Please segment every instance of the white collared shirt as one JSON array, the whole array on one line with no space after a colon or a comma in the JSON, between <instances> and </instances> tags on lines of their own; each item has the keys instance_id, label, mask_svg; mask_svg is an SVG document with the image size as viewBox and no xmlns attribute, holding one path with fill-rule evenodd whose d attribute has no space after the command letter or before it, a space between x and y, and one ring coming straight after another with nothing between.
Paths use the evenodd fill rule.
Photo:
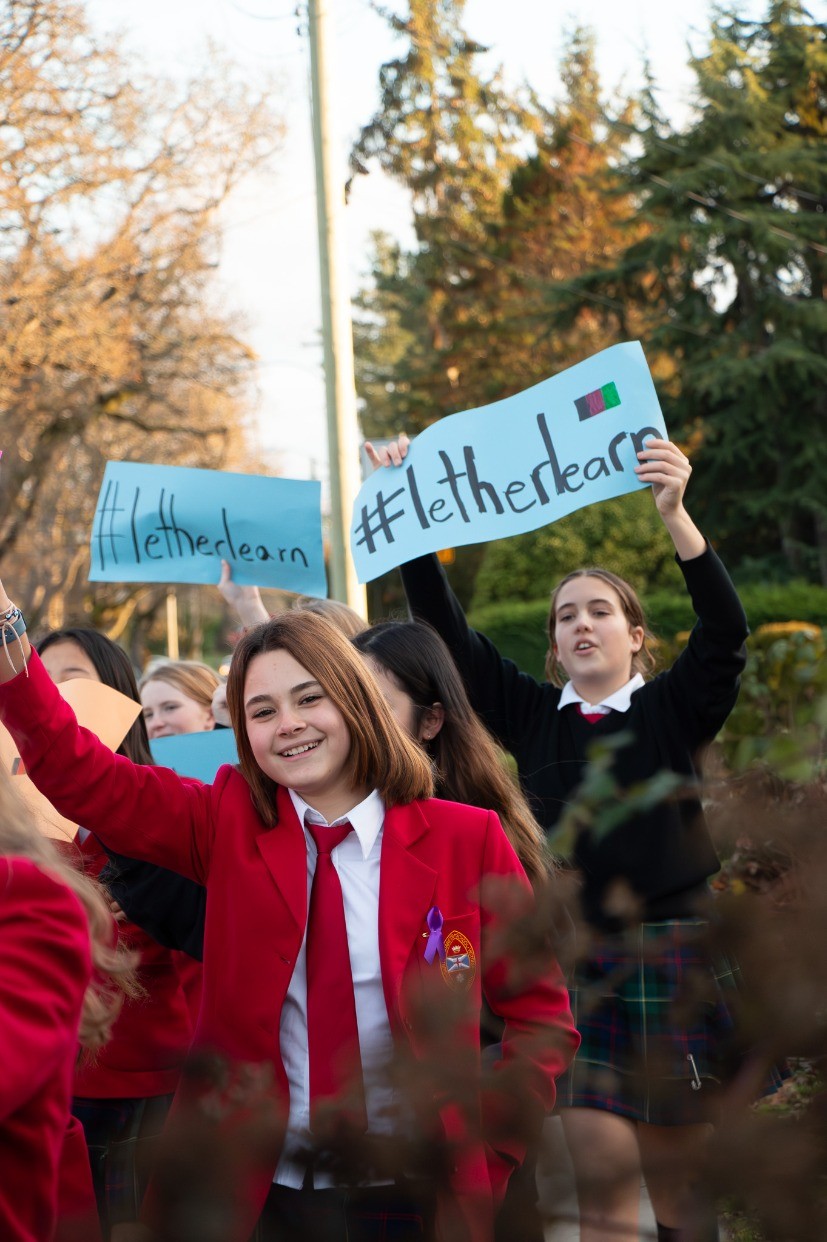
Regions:
<instances>
[{"instance_id":1,"label":"white collared shirt","mask_svg":"<svg viewBox=\"0 0 827 1242\"><path fill-rule=\"evenodd\" d=\"M576 690L570 680L563 688L558 705L558 711L572 703L580 703L585 714L607 714L612 710L625 713L629 710L633 694L645 684L645 680L641 674L637 673L622 687L596 704L588 703Z\"/></svg>"},{"instance_id":2,"label":"white collared shirt","mask_svg":"<svg viewBox=\"0 0 827 1242\"><path fill-rule=\"evenodd\" d=\"M388 1132L391 1127L388 1116L395 1097L382 1070L392 1058L392 1036L383 992L379 954L378 913L381 852L385 807L376 789L364 801L333 823L349 820L354 830L330 854L341 881L355 998L358 1034L363 1068L368 1129L372 1133ZM275 1182L293 1188L301 1188L305 1169L290 1158L290 1152L305 1144L309 1123L309 1068L307 1012L306 929L282 1010L279 1037L281 1055L289 1083L290 1105L285 1147L274 1177ZM306 820L327 825L325 818L308 805L294 790L288 790L306 838L308 903L317 857L316 846L305 825ZM317 1172L313 1181L317 1189L334 1183Z\"/></svg>"}]
</instances>

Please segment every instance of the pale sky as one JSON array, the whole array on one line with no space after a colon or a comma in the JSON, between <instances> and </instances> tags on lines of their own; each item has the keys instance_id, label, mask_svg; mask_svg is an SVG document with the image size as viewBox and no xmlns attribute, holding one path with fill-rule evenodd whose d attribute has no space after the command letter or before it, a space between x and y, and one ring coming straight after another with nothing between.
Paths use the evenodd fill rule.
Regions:
<instances>
[{"instance_id":1,"label":"pale sky","mask_svg":"<svg viewBox=\"0 0 827 1242\"><path fill-rule=\"evenodd\" d=\"M284 114L288 133L270 176L249 181L230 203L219 277L224 304L245 314L250 326L246 339L260 355L258 423L262 442L279 471L295 478L326 477L325 403L319 339L320 306L306 36L298 33L294 0L85 0L93 25L124 31L128 43L158 71L173 75L196 73L205 60L207 38L214 40L248 76L273 71L283 83L277 105ZM491 46L491 62L502 66L507 83L527 81L547 100L558 95L557 68L565 32L576 20L595 29L603 88L637 87L644 53L650 55L666 112L677 116L687 107L693 78L686 66L688 43L700 50L707 25L707 0L584 0L560 5L552 0L467 0L465 27L473 38ZM344 180L348 147L377 104L379 65L395 52L390 33L366 0L329 0L336 136ZM368 233L376 228L404 236L409 219L403 191L376 173L358 180L346 216L348 263L352 292L368 267ZM746 16L762 15L766 3L742 0L738 9ZM814 0L810 12L827 11L827 0Z\"/></svg>"}]
</instances>

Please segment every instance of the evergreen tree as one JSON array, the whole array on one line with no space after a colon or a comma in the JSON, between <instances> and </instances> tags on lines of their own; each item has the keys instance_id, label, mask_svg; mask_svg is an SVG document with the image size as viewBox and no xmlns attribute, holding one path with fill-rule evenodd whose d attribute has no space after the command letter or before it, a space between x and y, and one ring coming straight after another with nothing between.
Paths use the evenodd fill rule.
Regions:
<instances>
[{"instance_id":1,"label":"evergreen tree","mask_svg":"<svg viewBox=\"0 0 827 1242\"><path fill-rule=\"evenodd\" d=\"M827 129L827 36L798 0L771 0L765 21L747 21L729 9L715 15L709 51L691 61L697 78L696 112L683 128L672 127L658 114L650 92L644 100L639 152L626 168L649 231L630 246L610 277L600 272L584 280L583 289L625 299L652 317L649 344L674 366L673 380L662 390L669 431L690 445L697 468L691 494L732 561L759 571L827 579L827 312L823 301L827 277L827 163L824 140Z\"/></svg>"},{"instance_id":2,"label":"evergreen tree","mask_svg":"<svg viewBox=\"0 0 827 1242\"><path fill-rule=\"evenodd\" d=\"M417 249L408 255L386 238L377 237L372 283L357 302L356 342L357 382L363 405L362 424L367 435L391 434L402 427L415 432L443 415L476 403L466 387L468 326L476 322L478 266L492 221L497 219L508 178L518 159L515 149L525 130L522 109L506 93L495 75L485 75L476 67L485 48L469 38L462 26L464 0L411 0L407 17L384 13L391 27L408 43L402 54L380 68L380 104L374 117L363 129L351 156L354 173L365 173L373 161L410 190Z\"/></svg>"},{"instance_id":3,"label":"evergreen tree","mask_svg":"<svg viewBox=\"0 0 827 1242\"><path fill-rule=\"evenodd\" d=\"M594 36L579 27L569 37L560 68L563 96L549 108L534 95L526 115L531 125L534 149L513 172L499 220L492 226L489 249L490 265L478 293L488 313L477 320L486 344L485 376L490 400L524 389L620 340L638 335L640 313L600 293L587 295L573 282L585 271L613 266L627 246L645 231L636 218L634 197L616 172L624 138L609 126L594 57ZM628 125L632 114L626 103L619 118Z\"/></svg>"}]
</instances>

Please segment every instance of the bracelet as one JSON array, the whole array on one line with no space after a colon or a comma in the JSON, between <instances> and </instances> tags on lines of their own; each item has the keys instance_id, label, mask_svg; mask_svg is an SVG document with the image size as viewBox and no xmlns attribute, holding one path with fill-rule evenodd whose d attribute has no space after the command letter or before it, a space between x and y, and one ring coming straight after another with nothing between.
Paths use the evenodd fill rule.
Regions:
<instances>
[{"instance_id":1,"label":"bracelet","mask_svg":"<svg viewBox=\"0 0 827 1242\"><path fill-rule=\"evenodd\" d=\"M13 643L15 639L20 646L24 669L28 678L28 668L22 645L22 637L26 630L26 623L21 610L16 606L11 604L4 612L0 612L0 638L2 638L2 646L9 664L15 674L18 672L9 652L8 644L9 638Z\"/></svg>"},{"instance_id":2,"label":"bracelet","mask_svg":"<svg viewBox=\"0 0 827 1242\"><path fill-rule=\"evenodd\" d=\"M27 628L25 620L21 611L18 607L12 604L6 611L0 614L0 623L5 631L6 627L10 627L18 638L21 638Z\"/></svg>"}]
</instances>

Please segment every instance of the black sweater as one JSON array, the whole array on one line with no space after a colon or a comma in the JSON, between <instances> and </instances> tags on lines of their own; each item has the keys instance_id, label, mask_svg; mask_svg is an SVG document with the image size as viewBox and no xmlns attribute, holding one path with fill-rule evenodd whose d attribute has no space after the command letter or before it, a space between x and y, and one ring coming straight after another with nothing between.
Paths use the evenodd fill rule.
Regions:
<instances>
[{"instance_id":1,"label":"black sweater","mask_svg":"<svg viewBox=\"0 0 827 1242\"><path fill-rule=\"evenodd\" d=\"M573 861L584 876L583 900L587 919L599 925L612 926L602 913L602 899L611 881L624 878L643 901L644 917L651 919L679 918L692 913L694 894L719 865L702 812L698 790L698 755L723 725L736 700L745 659L746 617L728 574L710 547L700 556L680 564L698 620L682 653L668 671L661 673L633 695L628 713L614 712L592 725L572 705L558 711L560 689L537 681L500 655L488 638L471 630L435 556L422 557L402 566L402 577L413 617L429 622L447 643L459 667L473 705L501 745L514 755L521 781L540 823L550 831L584 775L587 744L609 734L628 731L635 740L615 753L614 772L620 785L627 788L666 769L685 778L689 792L625 823L598 841L584 831L577 840Z\"/></svg>"}]
</instances>

